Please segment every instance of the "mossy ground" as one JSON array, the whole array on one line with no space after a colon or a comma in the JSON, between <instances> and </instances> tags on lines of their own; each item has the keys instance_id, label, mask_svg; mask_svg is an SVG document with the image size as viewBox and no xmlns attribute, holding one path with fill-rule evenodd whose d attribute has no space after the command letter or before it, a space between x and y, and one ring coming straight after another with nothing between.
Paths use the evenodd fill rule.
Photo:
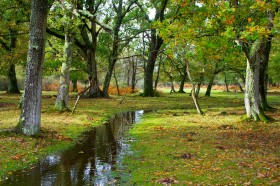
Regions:
<instances>
[{"instance_id":1,"label":"mossy ground","mask_svg":"<svg viewBox=\"0 0 280 186\"><path fill-rule=\"evenodd\" d=\"M279 132L280 116L279 108L280 102L280 94L276 92L269 95L269 104L279 109L267 114L276 120L270 123L240 122L244 113L243 100L243 93L226 93L214 91L211 98L201 96L199 100L203 110L206 114L202 116L197 115L191 98L188 94L170 94L162 93L161 97L145 98L135 95L128 95L120 105L123 96L114 96L110 99L84 99L79 101L78 106L74 115L69 112L59 113L52 109L55 102L54 92L44 92L42 110L42 133L35 137L27 137L4 131L14 128L18 122L20 111L17 107L20 95L14 96L0 92L0 131L0 146L1 150L0 165L0 174L1 178L13 173L15 169L25 168L47 154L56 152L71 147L81 136L82 132L93 126L103 123L111 114L122 111L133 110L158 110L145 115L140 124L135 125L129 135L136 139L131 145L135 152L133 156L126 156L124 162L126 167L125 172L129 173L125 181L127 185L151 185L172 182L177 182L182 185L191 184L211 185L216 184L221 185L232 184L275 185L279 184L280 130ZM70 99L70 109L74 104L76 99Z\"/></svg>"}]
</instances>

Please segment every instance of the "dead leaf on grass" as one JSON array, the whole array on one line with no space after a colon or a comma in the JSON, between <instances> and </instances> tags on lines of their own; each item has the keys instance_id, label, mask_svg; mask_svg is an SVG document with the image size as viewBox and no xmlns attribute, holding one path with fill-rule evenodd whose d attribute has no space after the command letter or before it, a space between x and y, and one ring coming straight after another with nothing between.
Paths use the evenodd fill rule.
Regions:
<instances>
[{"instance_id":1,"label":"dead leaf on grass","mask_svg":"<svg viewBox=\"0 0 280 186\"><path fill-rule=\"evenodd\" d=\"M186 154L183 154L179 157L185 159L190 159L194 157L194 155L189 153L184 153Z\"/></svg>"},{"instance_id":2,"label":"dead leaf on grass","mask_svg":"<svg viewBox=\"0 0 280 186\"><path fill-rule=\"evenodd\" d=\"M173 178L163 178L158 180L155 182L166 185L173 183L178 183L178 181Z\"/></svg>"}]
</instances>

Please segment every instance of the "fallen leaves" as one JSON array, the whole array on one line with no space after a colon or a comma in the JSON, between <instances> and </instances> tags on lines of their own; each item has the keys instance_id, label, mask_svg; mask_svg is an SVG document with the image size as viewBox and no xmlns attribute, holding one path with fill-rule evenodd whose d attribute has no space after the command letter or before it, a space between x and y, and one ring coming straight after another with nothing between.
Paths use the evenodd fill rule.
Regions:
<instances>
[{"instance_id":1,"label":"fallen leaves","mask_svg":"<svg viewBox=\"0 0 280 186\"><path fill-rule=\"evenodd\" d=\"M176 179L172 178L163 178L156 181L156 182L161 184L168 185L172 183L178 183L178 181Z\"/></svg>"}]
</instances>

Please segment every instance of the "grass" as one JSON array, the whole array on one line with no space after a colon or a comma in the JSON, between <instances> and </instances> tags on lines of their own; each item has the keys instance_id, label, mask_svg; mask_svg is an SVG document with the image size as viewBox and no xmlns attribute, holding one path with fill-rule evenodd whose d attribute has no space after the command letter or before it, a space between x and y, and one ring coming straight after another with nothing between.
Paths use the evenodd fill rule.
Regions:
<instances>
[{"instance_id":1,"label":"grass","mask_svg":"<svg viewBox=\"0 0 280 186\"><path fill-rule=\"evenodd\" d=\"M243 94L234 92L226 93L217 90L213 92L210 98L201 96L199 100L203 110L206 114L202 116L197 115L191 98L188 94L170 94L162 93L162 97L146 98L135 95L128 95L121 105L122 96L114 96L110 99L88 99L80 100L75 114L67 113L58 113L53 110L56 92L43 92L42 119L42 131L40 135L35 137L28 137L5 131L15 127L18 121L20 110L16 107L20 96L9 95L4 93L0 93L0 143L1 154L0 161L0 178L4 179L7 176L12 175L15 170L25 168L50 153L54 153L72 147L81 136L82 132L87 130L91 127L102 124L111 114L122 111L135 110L158 110L145 115L140 124L135 125L129 135L136 139L131 145L135 153L131 156L126 156L124 162L126 166L125 171L131 175L126 178L126 185L151 185L176 182L180 185L192 184L211 185L247 184L260 185L279 185L279 168L280 146L279 131L280 116L279 107L279 93L274 93L269 96L269 103L278 110L267 114L276 120L272 123L261 123L241 122L240 118L244 115ZM70 99L70 109L74 104L76 99Z\"/></svg>"},{"instance_id":2,"label":"grass","mask_svg":"<svg viewBox=\"0 0 280 186\"><path fill-rule=\"evenodd\" d=\"M125 171L130 173L131 177L126 180L126 185L155 185L176 183L180 185L279 185L280 181L280 143L279 130L280 118L279 111L268 113L277 120L272 123L264 123L242 122L240 119L244 111L242 104L242 94L230 93L214 92L214 98L201 98L200 102L203 108L207 110L204 116L197 115L191 110L162 110L146 114L141 123L136 125L130 132L130 137L136 139L131 145L134 155L126 156L124 163L127 167ZM273 94L268 98L274 107L279 107L280 100L278 94Z\"/></svg>"}]
</instances>

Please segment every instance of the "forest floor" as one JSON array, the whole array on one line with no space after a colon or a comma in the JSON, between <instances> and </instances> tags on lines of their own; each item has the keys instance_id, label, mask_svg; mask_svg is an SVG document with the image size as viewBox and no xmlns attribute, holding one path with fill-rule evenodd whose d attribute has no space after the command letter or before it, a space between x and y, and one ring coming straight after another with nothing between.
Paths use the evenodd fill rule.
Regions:
<instances>
[{"instance_id":1,"label":"forest floor","mask_svg":"<svg viewBox=\"0 0 280 186\"><path fill-rule=\"evenodd\" d=\"M112 114L123 111L140 110L155 110L144 115L140 123L130 130L129 135L136 140L130 143L134 155L127 155L124 160L125 167L124 171L130 173L128 177L122 177L125 185L152 185L157 184L202 185L279 185L280 181L280 92L274 91L270 92L268 98L270 105L278 109L267 113L275 120L268 123L260 123L240 121L244 114L243 93L231 92L213 91L211 97L204 97L202 92L199 101L204 112L203 116L197 115L191 98L188 94L174 94L162 93L160 97L146 98L136 95L127 95L124 100L122 96L114 96L110 99L83 99L79 101L75 114L67 113L58 113L53 110L55 99L55 92L43 92L41 134L35 137L21 136L10 131L16 126L21 111L17 107L21 95L10 95L0 91L0 180L8 176L13 175L15 170L26 168L48 154L64 150L75 144L81 136L82 132L94 126L102 124ZM73 97L69 104L71 109L76 101ZM120 171L119 175L127 175Z\"/></svg>"}]
</instances>

